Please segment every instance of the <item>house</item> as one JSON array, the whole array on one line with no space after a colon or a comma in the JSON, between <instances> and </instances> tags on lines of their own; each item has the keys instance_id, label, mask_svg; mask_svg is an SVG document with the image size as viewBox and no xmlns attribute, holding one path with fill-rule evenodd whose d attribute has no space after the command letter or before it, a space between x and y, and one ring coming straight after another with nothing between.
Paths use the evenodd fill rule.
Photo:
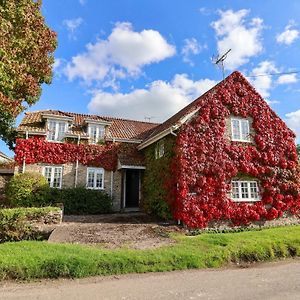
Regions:
<instances>
[{"instance_id":1,"label":"house","mask_svg":"<svg viewBox=\"0 0 300 300\"><path fill-rule=\"evenodd\" d=\"M4 190L7 183L13 175L14 174L13 161L13 160L6 155L4 153L0 151L0 204L1 206L1 201L3 201L4 197Z\"/></svg>"},{"instance_id":2,"label":"house","mask_svg":"<svg viewBox=\"0 0 300 300\"><path fill-rule=\"evenodd\" d=\"M0 165L5 164L11 163L12 161L12 159L10 158L2 152L0 150Z\"/></svg>"},{"instance_id":3,"label":"house","mask_svg":"<svg viewBox=\"0 0 300 300\"><path fill-rule=\"evenodd\" d=\"M190 227L207 227L211 221L228 220L234 225L247 224L254 221L276 219L287 213L295 214L299 212L300 206L298 160L294 141L295 135L275 113L242 75L235 72L163 123L158 124L90 115L85 115L51 110L27 113L18 129L21 138L17 139L15 160L19 163L18 171L31 170L42 172L51 186L56 188L83 185L88 188L103 189L113 197L115 210L131 209L140 207L166 217L171 212L174 218L183 222Z\"/></svg>"}]
</instances>

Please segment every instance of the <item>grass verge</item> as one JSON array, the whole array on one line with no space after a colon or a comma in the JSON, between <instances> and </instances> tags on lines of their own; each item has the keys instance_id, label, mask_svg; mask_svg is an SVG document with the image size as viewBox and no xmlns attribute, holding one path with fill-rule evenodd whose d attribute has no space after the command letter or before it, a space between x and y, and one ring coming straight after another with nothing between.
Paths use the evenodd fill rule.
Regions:
<instances>
[{"instance_id":1,"label":"grass verge","mask_svg":"<svg viewBox=\"0 0 300 300\"><path fill-rule=\"evenodd\" d=\"M178 242L174 245L152 250L131 250L127 249L109 250L89 246L65 244L52 244L45 242L29 241L0 244L0 280L11 279L28 280L42 278L53 278L64 277L77 278L96 275L103 275L165 271L199 268L221 267L231 262L258 262L296 256L300 256L300 226L285 227L237 233L215 234L203 234L196 236L173 235Z\"/></svg>"}]
</instances>

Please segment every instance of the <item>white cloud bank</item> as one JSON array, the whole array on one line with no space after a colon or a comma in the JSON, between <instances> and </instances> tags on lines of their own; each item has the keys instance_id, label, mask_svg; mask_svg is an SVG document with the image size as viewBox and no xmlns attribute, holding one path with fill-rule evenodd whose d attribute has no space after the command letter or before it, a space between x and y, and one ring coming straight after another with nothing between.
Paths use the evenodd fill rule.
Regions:
<instances>
[{"instance_id":1,"label":"white cloud bank","mask_svg":"<svg viewBox=\"0 0 300 300\"><path fill-rule=\"evenodd\" d=\"M176 51L175 47L167 42L165 38L157 31L153 30L143 30L139 32L134 31L130 23L117 23L106 40L100 40L93 44L88 44L84 53L74 56L71 63L69 63L65 69L66 76L71 80L78 78L87 82L107 80L113 80L117 78L123 78L127 76L135 76L141 73L142 68L146 65L159 62L174 55Z\"/></svg>"},{"instance_id":2,"label":"white cloud bank","mask_svg":"<svg viewBox=\"0 0 300 300\"><path fill-rule=\"evenodd\" d=\"M297 136L299 141L300 135L300 110L296 110L298 111L291 112L285 115L286 119L285 120L290 129L292 129L295 133Z\"/></svg>"},{"instance_id":3,"label":"white cloud bank","mask_svg":"<svg viewBox=\"0 0 300 300\"><path fill-rule=\"evenodd\" d=\"M226 60L225 64L225 68L229 70L234 70L240 66L248 62L250 58L258 54L262 51L261 34L263 27L263 20L259 18L252 18L250 21L246 22L246 17L250 11L245 9L237 11L227 10L225 11L219 10L220 19L212 23L211 25L214 29L216 33L218 53L222 54L231 48L231 51Z\"/></svg>"},{"instance_id":4,"label":"white cloud bank","mask_svg":"<svg viewBox=\"0 0 300 300\"><path fill-rule=\"evenodd\" d=\"M292 29L292 25L290 24L286 26L284 31L276 36L276 41L280 44L291 45L299 36L299 31L295 29Z\"/></svg>"},{"instance_id":5,"label":"white cloud bank","mask_svg":"<svg viewBox=\"0 0 300 300\"><path fill-rule=\"evenodd\" d=\"M216 84L215 81L208 79L194 81L188 78L187 74L176 74L171 82L161 81L155 81L150 84L144 89L136 89L129 93L110 93L102 91L95 92L88 106L90 113L142 120L146 117L151 117L153 122L161 122L177 112Z\"/></svg>"},{"instance_id":6,"label":"white cloud bank","mask_svg":"<svg viewBox=\"0 0 300 300\"><path fill-rule=\"evenodd\" d=\"M292 84L298 81L296 74L284 74L279 76L277 80L275 79L274 74L280 73L280 69L278 69L273 61L266 60L261 62L260 62L258 66L252 70L251 76L257 76L253 78L249 77L251 82L257 90L262 96L264 98L268 98L270 95L270 91L274 86L279 85ZM278 103L278 101L267 101L271 104L274 103Z\"/></svg>"}]
</instances>

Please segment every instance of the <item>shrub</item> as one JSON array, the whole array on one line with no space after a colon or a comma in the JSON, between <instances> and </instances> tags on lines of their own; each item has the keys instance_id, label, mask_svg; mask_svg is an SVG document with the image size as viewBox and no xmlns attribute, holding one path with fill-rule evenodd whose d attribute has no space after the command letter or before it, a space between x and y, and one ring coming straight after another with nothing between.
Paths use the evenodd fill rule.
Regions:
<instances>
[{"instance_id":1,"label":"shrub","mask_svg":"<svg viewBox=\"0 0 300 300\"><path fill-rule=\"evenodd\" d=\"M25 172L27 173L17 174L11 179L7 185L6 190L6 196L9 202L13 206L18 206L27 207L48 205L49 203L50 189L47 181L41 173Z\"/></svg>"},{"instance_id":2,"label":"shrub","mask_svg":"<svg viewBox=\"0 0 300 300\"><path fill-rule=\"evenodd\" d=\"M53 220L57 223L59 220L52 217L50 218L53 214L59 212L60 209L55 207L45 207L43 208L22 208L4 209L0 209L0 243L9 241L32 240L40 240L45 238L44 233L34 226L34 222L42 222L48 217L49 220L53 221Z\"/></svg>"},{"instance_id":3,"label":"shrub","mask_svg":"<svg viewBox=\"0 0 300 300\"><path fill-rule=\"evenodd\" d=\"M52 201L56 203L64 203L64 214L98 214L107 213L111 212L112 206L112 200L110 196L106 193L102 191L97 190L93 190L87 189L83 187L78 187L74 188L67 188L59 190L57 189L52 189L51 193Z\"/></svg>"}]
</instances>

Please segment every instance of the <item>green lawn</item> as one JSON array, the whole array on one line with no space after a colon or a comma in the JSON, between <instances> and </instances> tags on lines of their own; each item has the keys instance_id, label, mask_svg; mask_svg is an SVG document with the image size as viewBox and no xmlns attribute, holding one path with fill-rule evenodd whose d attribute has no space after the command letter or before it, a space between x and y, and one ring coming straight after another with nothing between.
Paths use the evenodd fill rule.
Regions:
<instances>
[{"instance_id":1,"label":"green lawn","mask_svg":"<svg viewBox=\"0 0 300 300\"><path fill-rule=\"evenodd\" d=\"M174 245L152 250L130 250L126 249L110 250L100 249L96 247L66 244L52 244L45 242L15 242L0 244L0 279L25 279L71 277L71 278L99 275L121 274L135 272L146 272L165 271L198 268L220 267L232 262L244 262L265 261L294 256L300 256L300 226L286 227L235 233L203 234L196 236L173 235L178 242Z\"/></svg>"}]
</instances>

